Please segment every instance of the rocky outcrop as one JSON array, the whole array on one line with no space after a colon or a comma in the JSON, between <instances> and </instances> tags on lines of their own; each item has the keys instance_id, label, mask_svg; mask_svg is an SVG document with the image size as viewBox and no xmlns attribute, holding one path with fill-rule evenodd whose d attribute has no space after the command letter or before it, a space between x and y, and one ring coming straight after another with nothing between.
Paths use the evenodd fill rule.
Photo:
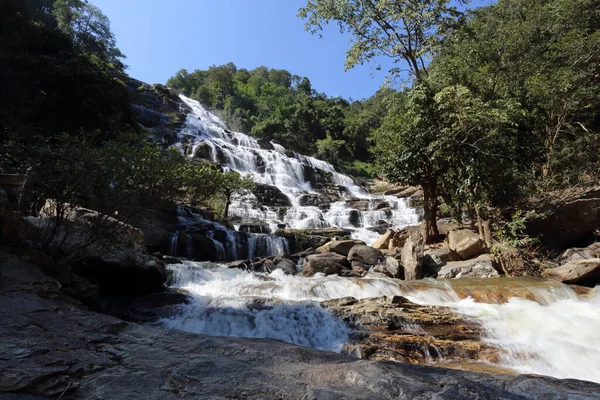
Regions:
<instances>
[{"instance_id":1,"label":"rocky outcrop","mask_svg":"<svg viewBox=\"0 0 600 400\"><path fill-rule=\"evenodd\" d=\"M307 256L304 264L302 267L301 274L306 277L314 276L317 273L322 273L326 275L340 274L343 270L347 270L350 266L347 259L343 256L333 253L324 253L320 254L316 254Z\"/></svg>"},{"instance_id":2,"label":"rocky outcrop","mask_svg":"<svg viewBox=\"0 0 600 400\"><path fill-rule=\"evenodd\" d=\"M462 260L470 259L484 253L486 250L485 242L481 240L478 233L468 229L457 229L449 232L447 238L447 244L449 249L459 255Z\"/></svg>"},{"instance_id":3,"label":"rocky outcrop","mask_svg":"<svg viewBox=\"0 0 600 400\"><path fill-rule=\"evenodd\" d=\"M357 355L362 358L424 364L455 361L470 362L480 361L497 362L499 358L499 350L481 341L482 329L479 325L457 314L447 307L417 305L400 296L356 300L352 297L327 301L322 304L344 321L351 328L357 330L353 337L353 342L344 347L345 352Z\"/></svg>"},{"instance_id":4,"label":"rocky outcrop","mask_svg":"<svg viewBox=\"0 0 600 400\"><path fill-rule=\"evenodd\" d=\"M392 230L387 230L384 234L374 242L373 241L372 247L376 248L377 249L388 249L389 244L394 235L395 232Z\"/></svg>"},{"instance_id":5,"label":"rocky outcrop","mask_svg":"<svg viewBox=\"0 0 600 400\"><path fill-rule=\"evenodd\" d=\"M589 259L575 260L555 268L550 268L543 271L542 276L551 279L568 284L574 284L593 287L600 283L600 258L593 258Z\"/></svg>"},{"instance_id":6,"label":"rocky outcrop","mask_svg":"<svg viewBox=\"0 0 600 400\"><path fill-rule=\"evenodd\" d=\"M496 268L493 256L487 254L483 254L476 258L468 260L447 262L439 271L437 275L438 279L470 278L490 278L499 277L500 275Z\"/></svg>"},{"instance_id":7,"label":"rocky outcrop","mask_svg":"<svg viewBox=\"0 0 600 400\"><path fill-rule=\"evenodd\" d=\"M446 246L435 248L429 248L424 251L424 258L423 263L427 270L437 273L446 263L454 261L460 261L458 254L452 251Z\"/></svg>"},{"instance_id":8,"label":"rocky outcrop","mask_svg":"<svg viewBox=\"0 0 600 400\"><path fill-rule=\"evenodd\" d=\"M549 249L562 250L591 238L600 225L600 188L596 187L587 190L556 193L552 193L532 206L542 216L527 222L527 231L530 236L540 238L543 245Z\"/></svg>"},{"instance_id":9,"label":"rocky outcrop","mask_svg":"<svg viewBox=\"0 0 600 400\"><path fill-rule=\"evenodd\" d=\"M97 285L102 295L133 297L161 291L167 277L165 266L160 260L149 255L143 244L143 234L138 230L113 218L102 216L93 211L81 208L73 208L59 228L55 229L55 219L51 217L51 208L41 211L42 217L25 217L25 235L32 243L46 243L46 247L63 255L69 262L74 273Z\"/></svg>"},{"instance_id":10,"label":"rocky outcrop","mask_svg":"<svg viewBox=\"0 0 600 400\"><path fill-rule=\"evenodd\" d=\"M433 398L463 400L476 398L482 400L499 399L576 398L599 399L600 385L587 382L530 376L488 375L423 366L359 360L343 355L293 345L270 339L253 339L203 336L125 322L116 318L90 312L79 303L62 295L58 282L45 276L37 269L12 258L1 257L0 265L0 397L10 399L48 399L75 400L127 399L172 400L205 398L290 399L313 398L331 399L400 400Z\"/></svg>"}]
</instances>

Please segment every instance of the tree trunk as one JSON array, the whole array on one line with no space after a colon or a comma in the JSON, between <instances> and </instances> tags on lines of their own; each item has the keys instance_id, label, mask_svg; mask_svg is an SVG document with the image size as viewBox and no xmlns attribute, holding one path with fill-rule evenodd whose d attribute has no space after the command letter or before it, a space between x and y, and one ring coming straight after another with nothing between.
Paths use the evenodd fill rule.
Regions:
<instances>
[{"instance_id":1,"label":"tree trunk","mask_svg":"<svg viewBox=\"0 0 600 400\"><path fill-rule=\"evenodd\" d=\"M430 182L422 184L424 198L424 202L423 206L424 210L424 218L425 226L423 234L425 238L425 243L430 244L435 242L439 235L437 224L438 198L437 197L437 181Z\"/></svg>"},{"instance_id":2,"label":"tree trunk","mask_svg":"<svg viewBox=\"0 0 600 400\"><path fill-rule=\"evenodd\" d=\"M228 215L229 209L231 202L231 194L230 194L226 196L226 200L224 212L223 218L226 220L228 219Z\"/></svg>"}]
</instances>

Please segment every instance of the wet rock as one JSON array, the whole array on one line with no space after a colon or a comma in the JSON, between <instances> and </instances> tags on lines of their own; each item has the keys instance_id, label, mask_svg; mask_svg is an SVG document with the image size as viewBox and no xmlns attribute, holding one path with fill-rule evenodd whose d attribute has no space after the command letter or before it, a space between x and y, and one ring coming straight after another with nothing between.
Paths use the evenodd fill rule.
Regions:
<instances>
[{"instance_id":1,"label":"wet rock","mask_svg":"<svg viewBox=\"0 0 600 400\"><path fill-rule=\"evenodd\" d=\"M439 270L437 278L442 279L467 278L490 278L499 277L500 275L495 267L494 258L488 254L484 254L474 259L459 261L448 262Z\"/></svg>"},{"instance_id":2,"label":"wet rock","mask_svg":"<svg viewBox=\"0 0 600 400\"><path fill-rule=\"evenodd\" d=\"M410 229L406 229L408 236L402 248L401 256L401 260L406 280L422 279L424 277L423 266L424 240L419 227L413 227Z\"/></svg>"},{"instance_id":3,"label":"wet rock","mask_svg":"<svg viewBox=\"0 0 600 400\"><path fill-rule=\"evenodd\" d=\"M382 252L378 249L374 248L370 246L360 244L352 247L348 253L347 257L349 261L358 261L367 265L375 265L384 259Z\"/></svg>"},{"instance_id":4,"label":"wet rock","mask_svg":"<svg viewBox=\"0 0 600 400\"><path fill-rule=\"evenodd\" d=\"M400 296L356 300L352 298L345 298L326 301L321 304L327 308L346 323L349 327L358 331L353 337L353 342L343 347L344 351L364 358L413 363L433 363L442 361L499 361L499 350L481 341L483 330L479 325L457 314L449 308L417 305Z\"/></svg>"},{"instance_id":5,"label":"wet rock","mask_svg":"<svg viewBox=\"0 0 600 400\"><path fill-rule=\"evenodd\" d=\"M384 220L378 220L375 225L371 227L367 227L368 230L381 234L383 234L387 231L388 231L390 227L389 223Z\"/></svg>"},{"instance_id":6,"label":"wet rock","mask_svg":"<svg viewBox=\"0 0 600 400\"><path fill-rule=\"evenodd\" d=\"M350 210L348 214L350 224L351 224L355 227L360 227L361 223L361 215L359 211L357 210Z\"/></svg>"},{"instance_id":7,"label":"wet rock","mask_svg":"<svg viewBox=\"0 0 600 400\"><path fill-rule=\"evenodd\" d=\"M369 200L361 199L349 199L351 200L346 200L346 204L348 208L351 208L360 211L368 211L369 209Z\"/></svg>"},{"instance_id":8,"label":"wet rock","mask_svg":"<svg viewBox=\"0 0 600 400\"><path fill-rule=\"evenodd\" d=\"M252 192L256 197L259 205L268 206L289 207L292 205L290 199L277 187L264 184L256 183L252 191Z\"/></svg>"},{"instance_id":9,"label":"wet rock","mask_svg":"<svg viewBox=\"0 0 600 400\"><path fill-rule=\"evenodd\" d=\"M339 254L343 256L347 257L350 251L354 246L359 245L365 245L365 243L359 240L341 240L337 241L332 241L327 243L321 247L317 248L317 252L331 252Z\"/></svg>"},{"instance_id":10,"label":"wet rock","mask_svg":"<svg viewBox=\"0 0 600 400\"><path fill-rule=\"evenodd\" d=\"M588 382L531 376L489 375L399 363L384 363L367 360L357 360L346 355L287 344L277 340L222 337L214 337L125 322L116 318L91 312L79 303L63 301L57 282L42 274L40 270L18 261L0 256L1 291L0 296L0 393L0 397L10 399L48 399L75 400L127 399L172 400L207 398L261 398L265 399L298 398L369 400L428 399L432 398L460 400L475 399L483 400L535 398L574 399L599 399L600 385ZM407 359L419 359L419 349L429 349L424 341L412 351L405 345L389 340L390 346L373 348L367 343L354 351L373 358L392 359L396 354ZM37 294L43 287L50 288L59 297L42 297ZM463 354L469 351L467 346L460 346L453 354ZM457 327L450 318L447 327ZM438 344L434 342L428 347L435 349ZM397 307L408 308L404 303ZM419 317L429 317L428 312Z\"/></svg>"},{"instance_id":11,"label":"wet rock","mask_svg":"<svg viewBox=\"0 0 600 400\"><path fill-rule=\"evenodd\" d=\"M457 253L464 261L484 253L486 250L485 242L481 240L478 233L468 229L457 229L449 232L447 238L448 248L452 251Z\"/></svg>"},{"instance_id":12,"label":"wet rock","mask_svg":"<svg viewBox=\"0 0 600 400\"><path fill-rule=\"evenodd\" d=\"M241 224L240 225L238 230L241 232L252 233L266 234L270 234L271 233L269 224L265 222L262 222L256 221L254 222L249 222Z\"/></svg>"},{"instance_id":13,"label":"wet rock","mask_svg":"<svg viewBox=\"0 0 600 400\"><path fill-rule=\"evenodd\" d=\"M348 261L345 257L335 253L324 253L320 254L316 254L307 256L301 271L301 274L306 277L314 276L317 273L321 273L328 275L338 274L342 272L342 270L349 269L350 265Z\"/></svg>"},{"instance_id":14,"label":"wet rock","mask_svg":"<svg viewBox=\"0 0 600 400\"><path fill-rule=\"evenodd\" d=\"M592 259L587 259L571 261L565 264L555 268L551 268L544 270L541 276L567 284L574 284L593 287L600 283L600 258L590 258Z\"/></svg>"},{"instance_id":15,"label":"wet rock","mask_svg":"<svg viewBox=\"0 0 600 400\"><path fill-rule=\"evenodd\" d=\"M252 262L251 260L235 260L237 261L233 261L222 264L228 268L234 268L246 270L250 268L251 268Z\"/></svg>"},{"instance_id":16,"label":"wet rock","mask_svg":"<svg viewBox=\"0 0 600 400\"><path fill-rule=\"evenodd\" d=\"M273 261L274 263L274 270L281 270L286 274L290 275L294 275L297 273L296 264L293 260L280 256L276 256Z\"/></svg>"}]
</instances>

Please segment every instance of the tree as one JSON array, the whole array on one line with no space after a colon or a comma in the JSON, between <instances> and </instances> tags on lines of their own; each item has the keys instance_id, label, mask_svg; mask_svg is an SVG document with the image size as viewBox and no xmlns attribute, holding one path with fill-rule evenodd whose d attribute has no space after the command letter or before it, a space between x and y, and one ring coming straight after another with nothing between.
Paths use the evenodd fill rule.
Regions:
<instances>
[{"instance_id":1,"label":"tree","mask_svg":"<svg viewBox=\"0 0 600 400\"><path fill-rule=\"evenodd\" d=\"M432 94L428 86L428 62L444 35L458 24L461 13L446 0L391 1L387 0L307 0L306 6L300 9L299 16L306 20L306 29L312 33L320 32L331 20L337 23L341 32L350 32L353 43L346 55L346 70L382 56L389 58L396 66L389 70L389 77L394 78L407 71L415 81L415 87L420 87L411 102L409 116L393 117L385 125L379 138L391 148L398 148L406 157L388 157L379 163L392 181L415 181L424 186L424 210L426 225L425 239L430 243L438 233L436 220L438 207L437 188L439 177L447 168L442 165L428 165L427 152L402 151L408 149L415 149L415 143L426 149L436 137L434 109L431 105ZM410 144L411 139L402 137L407 131L418 137ZM421 168L413 173L406 168L417 165ZM401 120L408 125L404 126L397 124ZM412 109L417 104L422 110ZM459 4L467 1L458 0Z\"/></svg>"},{"instance_id":2,"label":"tree","mask_svg":"<svg viewBox=\"0 0 600 400\"><path fill-rule=\"evenodd\" d=\"M382 56L389 58L394 64L407 64L390 69L390 75L398 75L405 70L419 82L426 80L428 73L427 64L432 53L447 30L454 26L460 14L456 8L449 6L450 0L424 0L402 1L380 0L307 0L306 6L300 9L298 15L306 21L305 29L313 33L322 31L324 26L333 21L337 23L341 32L349 32L352 36L353 44L347 52L346 61L346 69L371 61L377 57ZM457 3L468 3L464 0L458 0Z\"/></svg>"},{"instance_id":3,"label":"tree","mask_svg":"<svg viewBox=\"0 0 600 400\"><path fill-rule=\"evenodd\" d=\"M218 193L223 196L225 203L223 213L223 218L227 219L233 194L243 191L251 191L254 187L254 182L250 177L246 176L243 177L238 173L234 171L226 171L221 175L218 187Z\"/></svg>"},{"instance_id":4,"label":"tree","mask_svg":"<svg viewBox=\"0 0 600 400\"><path fill-rule=\"evenodd\" d=\"M112 64L119 70L123 70L124 66L121 60L125 57L116 46L116 41L110 27L110 22L106 16L98 8L91 4L86 0L56 0L53 5L52 15L56 18L58 29L71 38L72 42L84 53L96 55L101 59Z\"/></svg>"}]
</instances>

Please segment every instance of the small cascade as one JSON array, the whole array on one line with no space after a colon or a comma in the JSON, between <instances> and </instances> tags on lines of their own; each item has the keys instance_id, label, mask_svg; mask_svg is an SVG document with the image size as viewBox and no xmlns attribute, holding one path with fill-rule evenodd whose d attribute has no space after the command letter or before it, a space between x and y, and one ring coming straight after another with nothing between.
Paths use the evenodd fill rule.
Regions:
<instances>
[{"instance_id":1,"label":"small cascade","mask_svg":"<svg viewBox=\"0 0 600 400\"><path fill-rule=\"evenodd\" d=\"M305 277L285 275L279 269L269 274L252 273L223 267L215 263L186 262L169 266L173 273L174 286L184 289L193 296L192 302L182 307L180 314L161 321L166 327L210 335L273 338L300 345L340 352L343 344L349 342L351 331L319 304L325 300L348 297L363 298L400 295L417 304L446 306L480 324L486 333L482 340L501 350L500 366L524 373L542 374L561 378L573 378L600 382L600 349L597 345L597 336L600 329L600 290L594 289L587 296L579 297L568 286L554 282L523 278L456 280L428 280L407 282L378 278L344 278L336 276Z\"/></svg>"},{"instance_id":2,"label":"small cascade","mask_svg":"<svg viewBox=\"0 0 600 400\"><path fill-rule=\"evenodd\" d=\"M257 257L264 257L291 251L288 239L284 237L268 234L249 233L236 231L216 222L207 219L189 207L177 207L177 217L179 222L176 231L171 234L169 248L170 255L192 259L211 261L228 261L242 259L253 259Z\"/></svg>"},{"instance_id":3,"label":"small cascade","mask_svg":"<svg viewBox=\"0 0 600 400\"><path fill-rule=\"evenodd\" d=\"M229 131L222 121L194 100L181 96L182 101L193 111L187 115L186 126L180 134L178 146L188 154L209 159L227 168L252 177L257 184L273 188L266 199L258 199L253 194L236 197L230 207L228 218L242 225L260 220L272 233L283 227L298 229L314 229L334 226L350 230L353 237L371 244L387 228L399 228L419 222L418 210L410 208L405 200L390 196L372 196L349 177L339 173L330 163L307 156L287 151L275 142L263 147L253 138L242 133ZM274 244L270 249L279 251L281 247ZM255 238L252 242L261 243L261 238ZM362 207L354 206L358 202Z\"/></svg>"}]
</instances>

